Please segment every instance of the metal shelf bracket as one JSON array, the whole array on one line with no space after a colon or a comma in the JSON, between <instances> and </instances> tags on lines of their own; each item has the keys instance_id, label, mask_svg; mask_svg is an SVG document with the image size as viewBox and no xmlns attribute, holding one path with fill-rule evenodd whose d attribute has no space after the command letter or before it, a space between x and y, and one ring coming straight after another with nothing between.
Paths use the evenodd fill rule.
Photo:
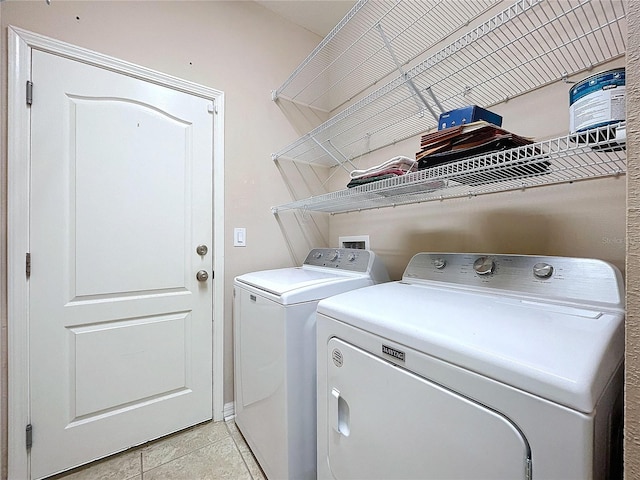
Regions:
<instances>
[{"instance_id":1,"label":"metal shelf bracket","mask_svg":"<svg viewBox=\"0 0 640 480\"><path fill-rule=\"evenodd\" d=\"M422 112L426 108L437 122L439 120L439 116L434 111L408 74L403 69L394 52L393 48L384 32L381 22L378 22L376 25L384 44L397 68L401 75L405 80L409 88L414 91L417 97L415 100L418 108L418 112ZM442 108L433 93L431 87L428 87L427 90L442 112ZM418 102L418 98L422 103L422 105Z\"/></svg>"}]
</instances>

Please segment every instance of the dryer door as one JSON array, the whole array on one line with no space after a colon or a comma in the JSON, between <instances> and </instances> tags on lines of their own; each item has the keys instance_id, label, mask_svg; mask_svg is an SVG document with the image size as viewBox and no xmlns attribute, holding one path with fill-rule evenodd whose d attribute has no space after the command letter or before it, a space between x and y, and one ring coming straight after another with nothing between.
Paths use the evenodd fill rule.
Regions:
<instances>
[{"instance_id":1,"label":"dryer door","mask_svg":"<svg viewBox=\"0 0 640 480\"><path fill-rule=\"evenodd\" d=\"M326 439L327 445L319 447L319 452L326 452L327 458L319 458L320 463L325 461L335 479L464 479L507 479L511 480L526 479L530 458L529 446L519 429L506 417L495 411L340 340L333 338L328 343L327 374L327 386L320 385L319 394L327 396L327 412L320 419L326 418L326 425L318 425L326 431L319 439Z\"/></svg>"}]
</instances>

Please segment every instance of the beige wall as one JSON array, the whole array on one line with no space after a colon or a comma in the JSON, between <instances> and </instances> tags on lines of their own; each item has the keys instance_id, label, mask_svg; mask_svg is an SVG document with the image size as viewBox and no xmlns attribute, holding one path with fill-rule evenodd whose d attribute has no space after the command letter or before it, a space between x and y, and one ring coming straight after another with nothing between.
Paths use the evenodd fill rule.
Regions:
<instances>
[{"instance_id":1,"label":"beige wall","mask_svg":"<svg viewBox=\"0 0 640 480\"><path fill-rule=\"evenodd\" d=\"M640 479L640 165L638 161L640 156L640 10L634 0L627 1L629 29L627 52L627 118L629 122L627 152L627 164L628 168L627 183L628 196L627 203L627 266L626 277L627 297L625 375L625 479L630 480Z\"/></svg>"},{"instance_id":2,"label":"beige wall","mask_svg":"<svg viewBox=\"0 0 640 480\"><path fill-rule=\"evenodd\" d=\"M319 37L282 19L256 3L247 1L147 1L137 2L115 1L73 1L53 0L48 7L44 1L8 1L0 3L2 46L2 148L1 175L2 185L1 251L2 272L6 271L6 209L6 76L7 72L6 27L12 25L208 86L225 92L225 251L226 275L216 279L225 283L225 338L224 403L233 401L233 363L232 359L231 286L234 276L248 271L293 265L316 238L301 235L297 222L278 224L270 211L270 206L286 202L291 198L276 165L271 160L271 154L297 137L299 133L271 99L270 90L277 88L319 42ZM245 227L247 231L247 248L232 247L232 227ZM6 291L2 288L2 328L6 348ZM6 354L1 357L2 369L6 373ZM293 111L289 115L300 116L299 112ZM287 247L287 240L293 245L292 250ZM5 285L4 272L0 284Z\"/></svg>"}]
</instances>

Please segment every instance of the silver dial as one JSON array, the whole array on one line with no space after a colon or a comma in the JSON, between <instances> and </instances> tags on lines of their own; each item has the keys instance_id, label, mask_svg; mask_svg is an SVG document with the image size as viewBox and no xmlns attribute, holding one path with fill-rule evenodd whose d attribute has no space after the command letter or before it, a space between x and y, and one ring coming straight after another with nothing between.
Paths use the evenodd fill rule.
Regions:
<instances>
[{"instance_id":1,"label":"silver dial","mask_svg":"<svg viewBox=\"0 0 640 480\"><path fill-rule=\"evenodd\" d=\"M476 273L480 275L487 275L492 274L495 268L495 263L490 257L486 256L481 256L474 261L473 267Z\"/></svg>"},{"instance_id":2,"label":"silver dial","mask_svg":"<svg viewBox=\"0 0 640 480\"><path fill-rule=\"evenodd\" d=\"M353 253L350 253L348 257L348 261L351 262L355 261L356 257L357 256Z\"/></svg>"},{"instance_id":3,"label":"silver dial","mask_svg":"<svg viewBox=\"0 0 640 480\"><path fill-rule=\"evenodd\" d=\"M322 252L318 252L314 255L316 259L320 259L323 255Z\"/></svg>"},{"instance_id":4,"label":"silver dial","mask_svg":"<svg viewBox=\"0 0 640 480\"><path fill-rule=\"evenodd\" d=\"M330 261L336 261L339 257L340 255L338 251L336 250L331 256Z\"/></svg>"},{"instance_id":5,"label":"silver dial","mask_svg":"<svg viewBox=\"0 0 640 480\"><path fill-rule=\"evenodd\" d=\"M539 262L541 263L536 263L533 267L533 273L535 277L543 279L551 277L554 271L553 266L549 264L544 262Z\"/></svg>"},{"instance_id":6,"label":"silver dial","mask_svg":"<svg viewBox=\"0 0 640 480\"><path fill-rule=\"evenodd\" d=\"M446 260L443 258L437 258L435 259L434 259L433 263L436 269L441 269L445 268L446 264Z\"/></svg>"}]
</instances>

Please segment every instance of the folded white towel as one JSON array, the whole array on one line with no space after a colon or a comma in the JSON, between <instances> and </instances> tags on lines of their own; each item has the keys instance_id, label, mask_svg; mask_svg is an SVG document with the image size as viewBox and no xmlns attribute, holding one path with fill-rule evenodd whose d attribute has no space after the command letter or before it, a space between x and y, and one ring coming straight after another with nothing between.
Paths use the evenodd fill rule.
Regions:
<instances>
[{"instance_id":1,"label":"folded white towel","mask_svg":"<svg viewBox=\"0 0 640 480\"><path fill-rule=\"evenodd\" d=\"M350 174L351 179L355 179L387 170L392 169L400 169L406 172L415 171L417 168L418 163L416 160L403 156L396 156L381 164L364 170L353 170Z\"/></svg>"}]
</instances>

